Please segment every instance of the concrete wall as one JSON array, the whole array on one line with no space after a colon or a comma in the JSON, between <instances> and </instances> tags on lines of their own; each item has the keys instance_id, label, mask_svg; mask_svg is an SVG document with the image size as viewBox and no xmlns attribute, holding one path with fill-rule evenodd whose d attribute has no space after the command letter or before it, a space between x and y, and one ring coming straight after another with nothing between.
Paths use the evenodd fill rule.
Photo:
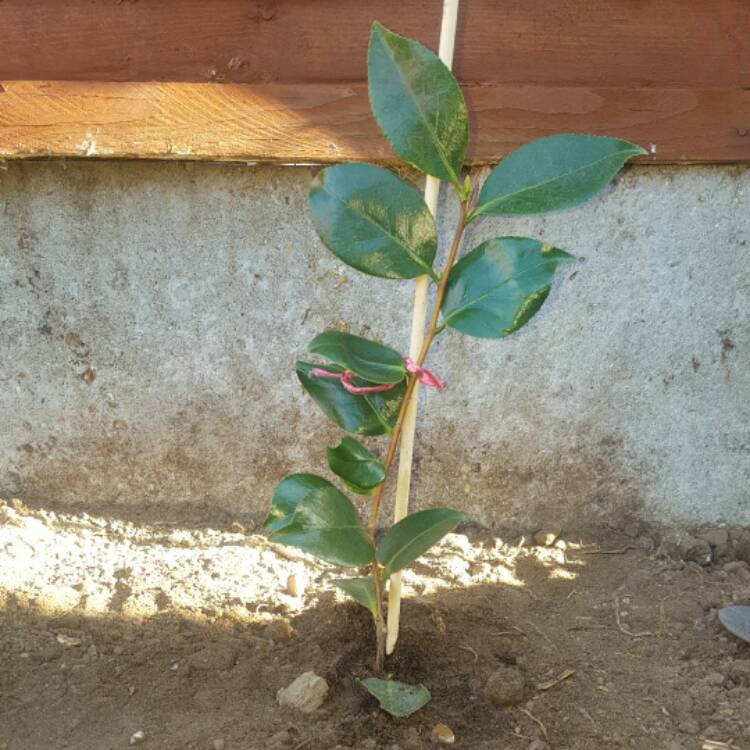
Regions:
<instances>
[{"instance_id":1,"label":"concrete wall","mask_svg":"<svg viewBox=\"0 0 750 750\"><path fill-rule=\"evenodd\" d=\"M82 503L90 507L151 508L180 513L198 505L241 515L262 512L276 483L290 470L325 470L324 448L339 436L299 387L291 367L313 335L333 323L406 349L411 284L371 279L351 271L321 247L306 215L306 191L313 170L222 165L88 162L84 163L10 163L0 177L0 494L38 503ZM543 312L520 333L504 341L480 341L445 332L429 364L450 383L446 392L423 394L415 486L418 503L452 503L484 522L534 519L572 523L641 514L663 520L750 523L750 171L735 167L640 168L627 171L603 198L578 210L540 218L478 221L471 241L511 233L542 237L584 258L563 272Z\"/></svg>"}]
</instances>

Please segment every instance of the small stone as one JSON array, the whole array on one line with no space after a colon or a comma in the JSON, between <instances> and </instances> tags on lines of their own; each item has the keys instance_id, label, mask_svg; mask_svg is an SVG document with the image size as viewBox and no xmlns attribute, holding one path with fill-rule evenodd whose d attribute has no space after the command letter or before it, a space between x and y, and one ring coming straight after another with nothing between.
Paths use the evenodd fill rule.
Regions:
<instances>
[{"instance_id":1,"label":"small stone","mask_svg":"<svg viewBox=\"0 0 750 750\"><path fill-rule=\"evenodd\" d=\"M221 738L213 739L211 746L213 750L224 750L226 745L225 740Z\"/></svg>"},{"instance_id":2,"label":"small stone","mask_svg":"<svg viewBox=\"0 0 750 750\"><path fill-rule=\"evenodd\" d=\"M510 706L520 704L524 698L526 683L524 675L516 669L511 667L499 667L489 678L485 687L485 695L495 706Z\"/></svg>"},{"instance_id":3,"label":"small stone","mask_svg":"<svg viewBox=\"0 0 750 750\"><path fill-rule=\"evenodd\" d=\"M433 742L445 744L453 744L455 741L455 736L452 730L445 723L438 723L433 728L431 734L431 738Z\"/></svg>"},{"instance_id":4,"label":"small stone","mask_svg":"<svg viewBox=\"0 0 750 750\"><path fill-rule=\"evenodd\" d=\"M548 743L540 739L536 739L528 746L527 750L550 750L550 747Z\"/></svg>"},{"instance_id":5,"label":"small stone","mask_svg":"<svg viewBox=\"0 0 750 750\"><path fill-rule=\"evenodd\" d=\"M310 670L297 677L287 688L280 689L277 694L278 705L294 708L304 713L311 713L318 709L326 699L329 688L328 684L324 678L320 677Z\"/></svg>"},{"instance_id":6,"label":"small stone","mask_svg":"<svg viewBox=\"0 0 750 750\"><path fill-rule=\"evenodd\" d=\"M290 574L287 579L287 590L290 596L295 597L299 597L303 595L305 590L307 581L303 575L297 574Z\"/></svg>"},{"instance_id":7,"label":"small stone","mask_svg":"<svg viewBox=\"0 0 750 750\"><path fill-rule=\"evenodd\" d=\"M65 647L76 647L81 646L82 642L81 639L73 637L68 636L62 633L58 633L56 637L57 642Z\"/></svg>"},{"instance_id":8,"label":"small stone","mask_svg":"<svg viewBox=\"0 0 750 750\"><path fill-rule=\"evenodd\" d=\"M142 743L146 738L145 732L143 730L139 730L135 732L130 736L129 744L132 746Z\"/></svg>"},{"instance_id":9,"label":"small stone","mask_svg":"<svg viewBox=\"0 0 750 750\"><path fill-rule=\"evenodd\" d=\"M286 620L276 620L267 625L264 631L264 635L266 638L275 642L282 642L290 640L294 632L292 627Z\"/></svg>"},{"instance_id":10,"label":"small stone","mask_svg":"<svg viewBox=\"0 0 750 750\"><path fill-rule=\"evenodd\" d=\"M559 538L562 532L560 528L553 528L551 529L544 529L536 532L533 536L533 541L536 546L552 547Z\"/></svg>"}]
</instances>

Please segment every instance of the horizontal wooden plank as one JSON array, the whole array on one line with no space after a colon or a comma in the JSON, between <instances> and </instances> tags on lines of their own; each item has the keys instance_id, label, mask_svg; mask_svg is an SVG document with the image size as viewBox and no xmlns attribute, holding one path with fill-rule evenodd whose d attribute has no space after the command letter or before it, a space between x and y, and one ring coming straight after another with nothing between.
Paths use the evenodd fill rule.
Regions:
<instances>
[{"instance_id":1,"label":"horizontal wooden plank","mask_svg":"<svg viewBox=\"0 0 750 750\"><path fill-rule=\"evenodd\" d=\"M365 84L260 85L177 83L114 83L55 81L4 81L0 86L0 158L38 157L42 156L233 160L237 161L322 162L355 160L392 161L392 154L371 117ZM727 88L644 88L508 85L466 85L464 89L471 110L473 139L470 154L472 164L494 162L528 139L557 132L582 132L615 135L653 148L654 154L645 160L660 162L699 161L731 162L750 161L750 91Z\"/></svg>"},{"instance_id":2,"label":"horizontal wooden plank","mask_svg":"<svg viewBox=\"0 0 750 750\"><path fill-rule=\"evenodd\" d=\"M433 48L437 47L442 3L436 0L166 0L151 1L119 0L3 0L0 4L0 79L197 82L216 80L244 83L321 83L362 82L365 78L365 54L370 23L376 18L404 35L417 38ZM734 88L750 85L750 2L745 0L467 0L461 4L455 67L462 82L574 86Z\"/></svg>"}]
</instances>

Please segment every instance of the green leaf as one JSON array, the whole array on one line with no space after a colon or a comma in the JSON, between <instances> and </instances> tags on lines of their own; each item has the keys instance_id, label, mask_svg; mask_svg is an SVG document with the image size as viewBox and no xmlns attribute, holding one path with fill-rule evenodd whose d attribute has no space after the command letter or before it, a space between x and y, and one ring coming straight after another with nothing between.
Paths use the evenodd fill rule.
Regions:
<instances>
[{"instance_id":1,"label":"green leaf","mask_svg":"<svg viewBox=\"0 0 750 750\"><path fill-rule=\"evenodd\" d=\"M405 382L397 384L393 389L380 393L364 395L349 394L338 381L310 376L310 372L317 366L303 362L296 362L296 373L304 389L313 397L325 414L345 431L366 436L380 435L393 430L405 389ZM344 368L329 364L325 369L331 372L342 372ZM358 386L369 385L365 380L355 379L354 384Z\"/></svg>"},{"instance_id":2,"label":"green leaf","mask_svg":"<svg viewBox=\"0 0 750 750\"><path fill-rule=\"evenodd\" d=\"M269 512L263 523L263 528L270 532L274 532L291 523L292 516L300 501L312 491L327 488L332 486L330 482L316 475L305 473L297 473L288 476L278 485L273 495Z\"/></svg>"},{"instance_id":3,"label":"green leaf","mask_svg":"<svg viewBox=\"0 0 750 750\"><path fill-rule=\"evenodd\" d=\"M431 695L429 691L424 685L420 684L414 686L391 680L385 680L374 678L366 678L361 681L365 687L379 702L382 709L393 716L398 717L407 717L419 710L431 700Z\"/></svg>"},{"instance_id":4,"label":"green leaf","mask_svg":"<svg viewBox=\"0 0 750 750\"><path fill-rule=\"evenodd\" d=\"M446 534L453 530L463 517L462 512L442 508L419 511L404 518L389 529L382 538L377 548L377 559L384 569L384 576L388 576L400 570L415 560Z\"/></svg>"},{"instance_id":5,"label":"green leaf","mask_svg":"<svg viewBox=\"0 0 750 750\"><path fill-rule=\"evenodd\" d=\"M371 575L367 577L344 579L334 579L331 582L357 602L367 608L372 613L373 619L377 617L376 595L374 581Z\"/></svg>"},{"instance_id":6,"label":"green leaf","mask_svg":"<svg viewBox=\"0 0 750 750\"><path fill-rule=\"evenodd\" d=\"M375 455L355 439L347 436L334 448L327 448L327 455L329 466L334 473L342 479L349 489L360 494L369 494L380 484L384 481L386 474L385 467Z\"/></svg>"},{"instance_id":7,"label":"green leaf","mask_svg":"<svg viewBox=\"0 0 750 750\"><path fill-rule=\"evenodd\" d=\"M406 373L404 360L401 354L390 348L359 336L334 330L330 330L316 336L307 349L312 353L319 354L340 366L351 371L363 379L378 384L397 383L404 379Z\"/></svg>"},{"instance_id":8,"label":"green leaf","mask_svg":"<svg viewBox=\"0 0 750 750\"><path fill-rule=\"evenodd\" d=\"M468 113L460 87L450 71L435 54L417 42L397 35L375 21L372 26L368 54L368 76L370 103L374 116L394 150L402 158L422 171L460 187L458 176L462 167L468 142Z\"/></svg>"},{"instance_id":9,"label":"green leaf","mask_svg":"<svg viewBox=\"0 0 750 750\"><path fill-rule=\"evenodd\" d=\"M726 629L734 635L750 643L750 606L746 605L730 605L720 609L718 613L719 619Z\"/></svg>"},{"instance_id":10,"label":"green leaf","mask_svg":"<svg viewBox=\"0 0 750 750\"><path fill-rule=\"evenodd\" d=\"M583 135L555 135L531 141L509 155L496 166L484 184L479 199L479 205L472 213L470 219L481 214L508 215L533 214L573 207L587 200L603 189L630 157L647 153L644 149L630 142L606 137Z\"/></svg>"},{"instance_id":11,"label":"green leaf","mask_svg":"<svg viewBox=\"0 0 750 750\"><path fill-rule=\"evenodd\" d=\"M407 279L426 274L436 279L432 266L437 250L437 233L434 219L419 192L388 170L368 164L355 163L338 165L321 170L313 181L308 198L313 222L319 236L328 249L348 265L374 276L395 279Z\"/></svg>"},{"instance_id":12,"label":"green leaf","mask_svg":"<svg viewBox=\"0 0 750 750\"><path fill-rule=\"evenodd\" d=\"M374 549L371 541L361 524L358 513L351 501L329 482L315 475L297 474L286 478L279 486L272 501L271 522L267 517L266 525L272 532L269 537L270 541L304 549L322 559L335 564L356 567L370 563L374 556Z\"/></svg>"},{"instance_id":13,"label":"green leaf","mask_svg":"<svg viewBox=\"0 0 750 750\"><path fill-rule=\"evenodd\" d=\"M539 310L548 296L557 266L562 262L574 260L570 254L533 239L514 237L503 237L484 242L463 257L451 270L442 307L443 323L463 333L480 338L502 338L519 329Z\"/></svg>"}]
</instances>

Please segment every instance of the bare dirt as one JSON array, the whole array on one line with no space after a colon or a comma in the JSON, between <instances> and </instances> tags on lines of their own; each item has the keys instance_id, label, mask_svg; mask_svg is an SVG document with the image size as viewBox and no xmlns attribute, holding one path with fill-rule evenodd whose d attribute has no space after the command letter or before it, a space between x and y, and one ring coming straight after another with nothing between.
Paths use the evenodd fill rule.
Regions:
<instances>
[{"instance_id":1,"label":"bare dirt","mask_svg":"<svg viewBox=\"0 0 750 750\"><path fill-rule=\"evenodd\" d=\"M750 570L724 541L726 531L694 545L644 528L578 536L567 531L551 547L469 526L450 536L406 573L402 639L387 667L396 679L427 684L434 698L422 711L404 720L385 715L356 680L369 674L373 640L366 610L344 601L329 582L339 572L241 527L132 522L77 513L55 513L0 501L0 749L5 750L113 750L127 747L222 750L356 750L433 748L431 729L441 721L455 733L455 747L475 750L750 749L750 646L725 632L717 620L717 607L735 602L750 603ZM330 683L328 700L310 716L277 705L276 692L310 669ZM288 576L294 575L300 591L293 597L288 590Z\"/></svg>"}]
</instances>

